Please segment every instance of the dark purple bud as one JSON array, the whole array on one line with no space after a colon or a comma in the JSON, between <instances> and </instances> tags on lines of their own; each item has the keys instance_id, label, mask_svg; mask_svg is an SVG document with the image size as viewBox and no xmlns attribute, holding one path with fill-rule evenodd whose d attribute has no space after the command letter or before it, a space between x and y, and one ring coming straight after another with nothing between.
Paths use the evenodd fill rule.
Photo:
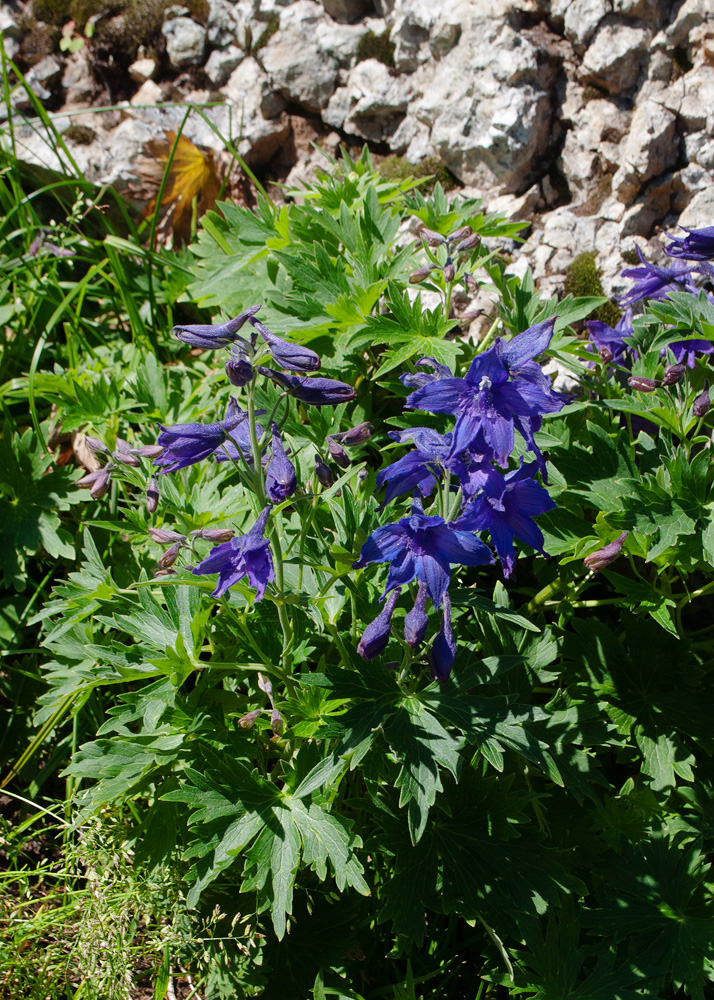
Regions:
<instances>
[{"instance_id":1,"label":"dark purple bud","mask_svg":"<svg viewBox=\"0 0 714 1000\"><path fill-rule=\"evenodd\" d=\"M383 610L366 628L357 646L357 652L366 660L370 660L381 654L387 648L391 629L391 618L401 589L399 587L388 594Z\"/></svg>"},{"instance_id":2,"label":"dark purple bud","mask_svg":"<svg viewBox=\"0 0 714 1000\"><path fill-rule=\"evenodd\" d=\"M693 406L693 414L698 418L703 417L707 412L710 406L709 384L706 380L703 392L694 399Z\"/></svg>"},{"instance_id":3,"label":"dark purple bud","mask_svg":"<svg viewBox=\"0 0 714 1000\"><path fill-rule=\"evenodd\" d=\"M236 354L231 356L225 363L225 372L231 384L237 387L242 387L248 384L254 377L254 369L244 355L240 354Z\"/></svg>"},{"instance_id":4,"label":"dark purple bud","mask_svg":"<svg viewBox=\"0 0 714 1000\"><path fill-rule=\"evenodd\" d=\"M263 709L256 709L246 714L238 720L238 725L243 729L248 729L252 728L254 724L262 713Z\"/></svg>"},{"instance_id":5,"label":"dark purple bud","mask_svg":"<svg viewBox=\"0 0 714 1000\"><path fill-rule=\"evenodd\" d=\"M683 378L686 371L686 365L680 364L675 364L666 367L662 381L662 386L670 386L679 383Z\"/></svg>"},{"instance_id":6,"label":"dark purple bud","mask_svg":"<svg viewBox=\"0 0 714 1000\"><path fill-rule=\"evenodd\" d=\"M332 472L328 465L324 462L319 454L315 454L315 473L319 482L324 488L328 488L332 486L334 482L334 477Z\"/></svg>"},{"instance_id":7,"label":"dark purple bud","mask_svg":"<svg viewBox=\"0 0 714 1000\"><path fill-rule=\"evenodd\" d=\"M137 456L121 450L118 450L112 453L112 458L118 463L129 466L138 468L141 464L139 459Z\"/></svg>"},{"instance_id":8,"label":"dark purple bud","mask_svg":"<svg viewBox=\"0 0 714 1000\"><path fill-rule=\"evenodd\" d=\"M617 539L600 549L584 557L583 561L587 568L594 572L598 572L608 566L620 555L624 542L628 535L628 531L624 531Z\"/></svg>"},{"instance_id":9,"label":"dark purple bud","mask_svg":"<svg viewBox=\"0 0 714 1000\"><path fill-rule=\"evenodd\" d=\"M283 717L277 709L273 708L270 722L273 733L273 738L276 739L283 735L285 724Z\"/></svg>"},{"instance_id":10,"label":"dark purple bud","mask_svg":"<svg viewBox=\"0 0 714 1000\"><path fill-rule=\"evenodd\" d=\"M157 568L153 575L153 579L174 575L176 575L176 570L169 568Z\"/></svg>"},{"instance_id":11,"label":"dark purple bud","mask_svg":"<svg viewBox=\"0 0 714 1000\"><path fill-rule=\"evenodd\" d=\"M452 258L448 258L443 268L443 274L445 283L450 283L454 281L455 275L455 269L451 259Z\"/></svg>"},{"instance_id":12,"label":"dark purple bud","mask_svg":"<svg viewBox=\"0 0 714 1000\"><path fill-rule=\"evenodd\" d=\"M237 340L238 331L242 328L246 321L254 316L261 306L253 306L234 319L222 324L175 326L172 331L180 340L192 346L204 349L215 349L227 346Z\"/></svg>"},{"instance_id":13,"label":"dark purple bud","mask_svg":"<svg viewBox=\"0 0 714 1000\"><path fill-rule=\"evenodd\" d=\"M76 483L77 486L90 488L90 494L93 499L100 499L105 495L108 489L110 481L111 473L114 467L113 463L109 463L101 469L92 472L85 476Z\"/></svg>"},{"instance_id":14,"label":"dark purple bud","mask_svg":"<svg viewBox=\"0 0 714 1000\"><path fill-rule=\"evenodd\" d=\"M162 545L171 545L185 541L186 537L185 535L171 529L148 527L148 534L155 543Z\"/></svg>"},{"instance_id":15,"label":"dark purple bud","mask_svg":"<svg viewBox=\"0 0 714 1000\"><path fill-rule=\"evenodd\" d=\"M162 454L164 450L163 446L156 444L152 445L147 445L132 449L132 454L152 459L157 457Z\"/></svg>"},{"instance_id":16,"label":"dark purple bud","mask_svg":"<svg viewBox=\"0 0 714 1000\"><path fill-rule=\"evenodd\" d=\"M159 489L156 477L151 477L147 490L146 508L149 513L153 513L157 510L159 499Z\"/></svg>"},{"instance_id":17,"label":"dark purple bud","mask_svg":"<svg viewBox=\"0 0 714 1000\"><path fill-rule=\"evenodd\" d=\"M466 285L468 291L473 295L478 292L479 286L477 281L472 274L468 273L463 274L463 279Z\"/></svg>"},{"instance_id":18,"label":"dark purple bud","mask_svg":"<svg viewBox=\"0 0 714 1000\"><path fill-rule=\"evenodd\" d=\"M335 380L323 378L307 378L279 372L263 366L258 366L259 373L270 378L287 391L296 399L308 405L336 405L356 399L356 392L354 388L344 383Z\"/></svg>"},{"instance_id":19,"label":"dark purple bud","mask_svg":"<svg viewBox=\"0 0 714 1000\"><path fill-rule=\"evenodd\" d=\"M438 233L425 227L421 229L419 234L422 240L430 246L437 247L446 243L445 237Z\"/></svg>"},{"instance_id":20,"label":"dark purple bud","mask_svg":"<svg viewBox=\"0 0 714 1000\"><path fill-rule=\"evenodd\" d=\"M109 450L103 442L94 437L86 436L85 439L87 446L94 452L109 454Z\"/></svg>"},{"instance_id":21,"label":"dark purple bud","mask_svg":"<svg viewBox=\"0 0 714 1000\"><path fill-rule=\"evenodd\" d=\"M598 353L600 358L602 362L606 364L612 361L613 355L611 350L606 346L601 346Z\"/></svg>"},{"instance_id":22,"label":"dark purple bud","mask_svg":"<svg viewBox=\"0 0 714 1000\"><path fill-rule=\"evenodd\" d=\"M159 569L167 569L175 563L180 550L183 544L182 540L177 542L167 549L158 562Z\"/></svg>"},{"instance_id":23,"label":"dark purple bud","mask_svg":"<svg viewBox=\"0 0 714 1000\"><path fill-rule=\"evenodd\" d=\"M442 624L439 632L435 638L430 651L430 659L432 674L435 678L442 682L446 681L450 675L456 655L456 646L453 636L451 618L451 604L449 595L446 591L443 596L442 609Z\"/></svg>"},{"instance_id":24,"label":"dark purple bud","mask_svg":"<svg viewBox=\"0 0 714 1000\"><path fill-rule=\"evenodd\" d=\"M347 453L341 445L330 436L327 436L327 445L331 457L341 468L345 469L350 466L350 459Z\"/></svg>"},{"instance_id":25,"label":"dark purple bud","mask_svg":"<svg viewBox=\"0 0 714 1000\"><path fill-rule=\"evenodd\" d=\"M318 370L321 366L321 358L309 348L291 343L274 335L266 326L256 319L250 319L251 324L264 340L274 362L286 369L301 372L312 372Z\"/></svg>"},{"instance_id":26,"label":"dark purple bud","mask_svg":"<svg viewBox=\"0 0 714 1000\"><path fill-rule=\"evenodd\" d=\"M638 376L632 376L628 378L628 384L633 390L647 393L652 392L662 384L659 380Z\"/></svg>"},{"instance_id":27,"label":"dark purple bud","mask_svg":"<svg viewBox=\"0 0 714 1000\"><path fill-rule=\"evenodd\" d=\"M268 677L259 672L257 678L259 687L268 697L272 701L272 697L273 693L272 684Z\"/></svg>"},{"instance_id":28,"label":"dark purple bud","mask_svg":"<svg viewBox=\"0 0 714 1000\"><path fill-rule=\"evenodd\" d=\"M372 423L368 422L364 422L343 432L339 432L329 436L346 447L352 447L360 445L366 442L371 436Z\"/></svg>"},{"instance_id":29,"label":"dark purple bud","mask_svg":"<svg viewBox=\"0 0 714 1000\"><path fill-rule=\"evenodd\" d=\"M192 531L190 536L199 538L216 543L222 543L230 541L235 536L235 530L227 528L219 529L197 529Z\"/></svg>"},{"instance_id":30,"label":"dark purple bud","mask_svg":"<svg viewBox=\"0 0 714 1000\"><path fill-rule=\"evenodd\" d=\"M272 451L271 458L266 467L265 489L268 497L272 503L280 503L294 494L297 488L296 469L287 457L282 443L277 425L273 422L271 426L272 438Z\"/></svg>"},{"instance_id":31,"label":"dark purple bud","mask_svg":"<svg viewBox=\"0 0 714 1000\"><path fill-rule=\"evenodd\" d=\"M411 273L409 277L409 283L414 284L420 283L427 279L434 267L422 267Z\"/></svg>"},{"instance_id":32,"label":"dark purple bud","mask_svg":"<svg viewBox=\"0 0 714 1000\"><path fill-rule=\"evenodd\" d=\"M427 589L425 583L420 582L416 599L413 608L406 616L404 622L404 639L413 648L419 647L425 636L428 625L428 616L426 612Z\"/></svg>"},{"instance_id":33,"label":"dark purple bud","mask_svg":"<svg viewBox=\"0 0 714 1000\"><path fill-rule=\"evenodd\" d=\"M454 231L447 236L447 240L450 242L461 242L473 233L473 228L467 225Z\"/></svg>"},{"instance_id":34,"label":"dark purple bud","mask_svg":"<svg viewBox=\"0 0 714 1000\"><path fill-rule=\"evenodd\" d=\"M469 251L477 247L480 242L480 235L473 233L458 243L455 249L455 252Z\"/></svg>"}]
</instances>

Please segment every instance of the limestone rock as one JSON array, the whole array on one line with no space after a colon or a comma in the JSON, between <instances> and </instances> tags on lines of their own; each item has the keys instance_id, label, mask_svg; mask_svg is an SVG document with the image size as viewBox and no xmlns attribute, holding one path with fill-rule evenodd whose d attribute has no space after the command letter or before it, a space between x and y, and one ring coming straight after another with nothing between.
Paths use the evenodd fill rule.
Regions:
<instances>
[{"instance_id":1,"label":"limestone rock","mask_svg":"<svg viewBox=\"0 0 714 1000\"><path fill-rule=\"evenodd\" d=\"M157 65L155 60L147 57L138 59L130 65L128 71L131 78L137 83L142 84L147 80L153 79L156 73Z\"/></svg>"},{"instance_id":2,"label":"limestone rock","mask_svg":"<svg viewBox=\"0 0 714 1000\"><path fill-rule=\"evenodd\" d=\"M236 46L230 45L224 49L215 49L210 55L204 66L204 71L211 82L216 87L221 87L226 83L232 73L244 58L244 52Z\"/></svg>"},{"instance_id":3,"label":"limestone rock","mask_svg":"<svg viewBox=\"0 0 714 1000\"><path fill-rule=\"evenodd\" d=\"M206 30L200 25L189 17L179 16L165 21L162 27L162 32L166 42L166 50L171 66L175 69L182 69L192 65L199 65L203 58L206 42Z\"/></svg>"},{"instance_id":4,"label":"limestone rock","mask_svg":"<svg viewBox=\"0 0 714 1000\"><path fill-rule=\"evenodd\" d=\"M54 56L46 56L30 69L25 76L26 83L35 95L42 101L49 100L55 87L59 82L62 72L62 66Z\"/></svg>"},{"instance_id":5,"label":"limestone rock","mask_svg":"<svg viewBox=\"0 0 714 1000\"><path fill-rule=\"evenodd\" d=\"M367 15L370 11L371 6L368 0L321 0L322 5L327 13L336 21L346 23L353 23L360 20Z\"/></svg>"},{"instance_id":6,"label":"limestone rock","mask_svg":"<svg viewBox=\"0 0 714 1000\"><path fill-rule=\"evenodd\" d=\"M359 63L350 73L345 86L336 91L323 115L324 120L330 125L343 128L346 132L375 141L383 141L393 134L404 113L411 95L411 88L408 78L392 76L384 64L373 58Z\"/></svg>"},{"instance_id":7,"label":"limestone rock","mask_svg":"<svg viewBox=\"0 0 714 1000\"><path fill-rule=\"evenodd\" d=\"M257 4L252 0L208 0L209 10L206 26L207 39L208 45L214 48L225 48L232 45L237 45L246 51L248 47L248 40L246 36L247 27L256 10Z\"/></svg>"},{"instance_id":8,"label":"limestone rock","mask_svg":"<svg viewBox=\"0 0 714 1000\"><path fill-rule=\"evenodd\" d=\"M575 45L583 47L590 41L598 26L605 16L612 11L610 0L573 0L565 11L564 22L565 35Z\"/></svg>"},{"instance_id":9,"label":"limestone rock","mask_svg":"<svg viewBox=\"0 0 714 1000\"><path fill-rule=\"evenodd\" d=\"M133 106L154 105L160 102L163 97L162 87L150 79L146 79L131 99L130 104Z\"/></svg>"},{"instance_id":10,"label":"limestone rock","mask_svg":"<svg viewBox=\"0 0 714 1000\"><path fill-rule=\"evenodd\" d=\"M620 161L619 144L627 132L630 122L630 114L622 110L613 101L596 99L585 102L571 114L572 128L567 131L560 161L562 171L568 183L572 196L576 202L583 202L600 193L602 199L609 190L609 182L605 186L603 179L615 172Z\"/></svg>"},{"instance_id":11,"label":"limestone rock","mask_svg":"<svg viewBox=\"0 0 714 1000\"><path fill-rule=\"evenodd\" d=\"M238 148L241 155L251 157L254 162L262 162L268 159L279 147L289 130L282 112L285 104L272 89L267 75L253 56L245 58L233 72L222 91L237 110L237 118L240 123L240 140ZM236 119L236 109L232 115Z\"/></svg>"},{"instance_id":12,"label":"limestone rock","mask_svg":"<svg viewBox=\"0 0 714 1000\"><path fill-rule=\"evenodd\" d=\"M338 59L321 46L317 38L318 29L328 18L321 6L311 0L298 0L281 13L279 30L260 53L264 68L271 76L274 86L287 99L303 106L309 111L316 112L325 107L337 86Z\"/></svg>"},{"instance_id":13,"label":"limestone rock","mask_svg":"<svg viewBox=\"0 0 714 1000\"><path fill-rule=\"evenodd\" d=\"M677 162L679 144L676 128L676 118L674 114L654 101L648 100L636 107L627 137L620 150L620 166L613 179L612 191L621 202L629 202L635 197L645 182L662 173Z\"/></svg>"},{"instance_id":14,"label":"limestone rock","mask_svg":"<svg viewBox=\"0 0 714 1000\"><path fill-rule=\"evenodd\" d=\"M645 29L612 23L601 25L584 56L581 74L582 81L602 87L610 93L619 95L633 87L636 82L647 54L648 33Z\"/></svg>"}]
</instances>

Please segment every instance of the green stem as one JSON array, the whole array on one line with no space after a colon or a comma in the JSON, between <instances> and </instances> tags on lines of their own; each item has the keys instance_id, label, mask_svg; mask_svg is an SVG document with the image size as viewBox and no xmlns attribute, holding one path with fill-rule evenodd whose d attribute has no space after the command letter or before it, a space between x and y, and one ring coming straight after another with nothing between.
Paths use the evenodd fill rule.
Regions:
<instances>
[{"instance_id":1,"label":"green stem","mask_svg":"<svg viewBox=\"0 0 714 1000\"><path fill-rule=\"evenodd\" d=\"M497 317L487 332L484 338L481 339L476 346L477 348L477 353L482 353L490 343L494 336L500 322L500 318Z\"/></svg>"},{"instance_id":2,"label":"green stem","mask_svg":"<svg viewBox=\"0 0 714 1000\"><path fill-rule=\"evenodd\" d=\"M260 501L261 509L267 505L267 498L265 493L261 453L257 435L255 409L255 390L254 383L250 382L247 387L247 400L250 442L254 465L253 472L256 493Z\"/></svg>"},{"instance_id":3,"label":"green stem","mask_svg":"<svg viewBox=\"0 0 714 1000\"><path fill-rule=\"evenodd\" d=\"M342 663L348 667L352 665L352 659L335 625L328 621L326 627L332 637L333 638L342 658Z\"/></svg>"}]
</instances>

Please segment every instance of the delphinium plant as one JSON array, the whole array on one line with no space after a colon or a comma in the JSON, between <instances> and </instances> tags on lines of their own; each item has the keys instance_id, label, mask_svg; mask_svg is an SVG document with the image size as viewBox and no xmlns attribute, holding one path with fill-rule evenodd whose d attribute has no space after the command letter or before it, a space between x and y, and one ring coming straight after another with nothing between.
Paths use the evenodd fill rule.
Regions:
<instances>
[{"instance_id":1,"label":"delphinium plant","mask_svg":"<svg viewBox=\"0 0 714 1000\"><path fill-rule=\"evenodd\" d=\"M137 821L127 835L139 865L174 864L182 875L188 913L222 913L214 934L224 942L209 995L316 996L527 996L549 998L704 997L712 981L711 881L706 864L712 803L710 752L712 509L706 355L687 345L708 339L714 314L705 292L669 291L614 327L590 326L590 343L572 328L603 300L543 299L527 277L510 275L500 241L515 231L470 203L448 202L438 185L432 197L382 181L366 157L333 165L295 204L278 209L262 198L256 214L230 206L207 216L196 248L194 299L222 310L210 324L179 324L173 332L191 354L151 376L167 415L122 426L123 439L93 443L104 464L89 486L98 504L84 533L85 561L43 610L50 661L40 722L67 698L79 709L96 692L112 693L94 740L79 748L68 769L84 812L130 803ZM482 286L494 293L497 314L480 342L466 340L459 302ZM249 964L232 925L252 941ZM689 368L667 345L682 343ZM559 368L556 387L541 362Z\"/></svg>"}]
</instances>

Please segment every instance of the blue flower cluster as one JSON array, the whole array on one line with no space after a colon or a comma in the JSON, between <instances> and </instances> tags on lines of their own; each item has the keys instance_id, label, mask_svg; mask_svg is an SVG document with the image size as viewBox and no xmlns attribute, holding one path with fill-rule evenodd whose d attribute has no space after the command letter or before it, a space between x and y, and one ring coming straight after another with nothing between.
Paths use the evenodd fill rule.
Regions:
<instances>
[{"instance_id":1,"label":"blue flower cluster","mask_svg":"<svg viewBox=\"0 0 714 1000\"><path fill-rule=\"evenodd\" d=\"M377 487L386 486L384 503L411 491L427 497L446 476L460 492L459 516L453 521L424 513L421 500L414 498L411 515L375 530L363 547L355 568L388 561L390 566L384 593L385 608L365 630L357 650L367 660L381 653L389 640L392 616L400 590L415 579L419 584L413 608L405 617L404 640L414 648L422 642L427 631L426 599L442 612L441 627L430 648L432 674L442 681L449 677L456 653L451 624L451 606L448 596L451 565L476 566L493 562L492 550L473 533L487 530L506 577L512 574L515 562L514 538L519 538L543 554L543 536L533 519L556 506L545 489L535 479L539 472L546 481L545 461L534 439L544 414L559 412L566 400L552 390L550 381L534 359L549 347L556 319L552 318L526 330L507 343L498 338L493 346L476 357L463 378L454 377L449 369L432 358L421 358L416 367L430 370L402 376L403 383L414 390L407 399L408 407L455 417L454 430L442 435L425 426L390 434L397 442L413 441L415 450L378 472ZM518 431L536 460L504 474L494 464L507 469Z\"/></svg>"},{"instance_id":2,"label":"blue flower cluster","mask_svg":"<svg viewBox=\"0 0 714 1000\"><path fill-rule=\"evenodd\" d=\"M173 331L181 341L203 350L229 348L231 354L224 367L231 385L242 388L249 385L258 375L266 376L279 385L282 390L304 404L318 406L335 405L355 398L355 390L345 383L311 375L321 368L321 359L313 350L277 337L255 317L261 306L252 306L236 318L222 324L176 326ZM212 457L217 461L233 461L254 468L259 454L265 472L260 493L272 504L280 504L295 493L298 485L295 467L288 457L277 423L270 421L270 457L266 453L268 438L265 429L257 422L251 432L249 412L242 410L235 398L231 398L223 420L207 424L189 423L160 427L155 465L159 474L173 472ZM268 504L246 534L221 541L193 571L197 575L218 573L218 582L212 596L219 597L245 575L256 590L256 600L260 600L275 576L270 546L265 536L270 510ZM341 440L348 446L361 443L369 437L369 424L331 436L327 444ZM168 552L159 565L160 572L167 572L184 541L173 541L176 552ZM322 483L333 474L318 454L317 476ZM240 332L247 322L253 329L250 340L240 336ZM282 370L262 366L265 354ZM266 411L258 410L254 416L264 415Z\"/></svg>"}]
</instances>

